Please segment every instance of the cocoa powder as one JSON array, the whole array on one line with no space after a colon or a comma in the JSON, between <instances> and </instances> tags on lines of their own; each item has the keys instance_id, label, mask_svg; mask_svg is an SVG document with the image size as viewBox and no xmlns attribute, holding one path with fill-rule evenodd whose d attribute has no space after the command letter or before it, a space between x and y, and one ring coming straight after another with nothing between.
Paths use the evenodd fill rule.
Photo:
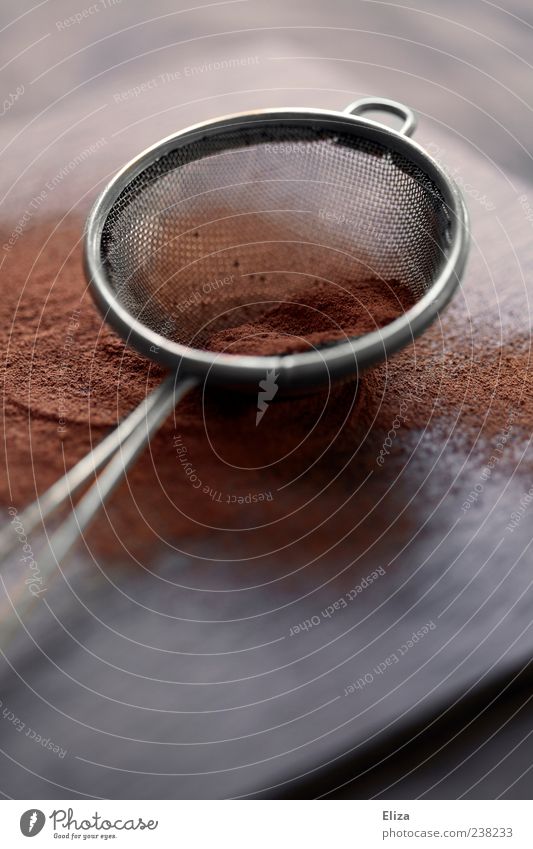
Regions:
<instances>
[{"instance_id":1,"label":"cocoa powder","mask_svg":"<svg viewBox=\"0 0 533 849\"><path fill-rule=\"evenodd\" d=\"M409 401L401 432L463 423L462 437L474 441L481 429L489 436L504 429L512 406L514 428L527 427L533 411L530 395L519 397L528 367L528 351L517 337L514 349L488 351L480 333L474 349L465 343L464 322L457 321L463 308L459 297L443 319L403 352L365 373L358 385L353 382L307 398L276 400L256 428L257 398L228 393L191 392L167 421L114 496L92 535L100 546L109 548L119 557L122 546L147 546L159 539L178 545L192 535L205 535L207 528L243 529L276 523L277 541L320 525L330 498L332 505L354 491L370 469L377 473L376 455L403 402ZM6 474L1 478L1 502L23 508L78 460L156 385L162 375L161 369L129 349L104 322L88 295L82 271L80 241L84 221L75 218L45 221L27 231L5 258L2 273L5 282L0 307L0 324L4 351L2 438ZM398 314L397 294L380 300L370 280L359 291L360 303L352 294L326 300L323 290L316 290L319 314L341 324L342 332L361 332ZM271 351L295 333L302 337L308 306L275 307L264 313L262 326L254 324L253 352ZM249 348L249 328L240 326L217 338L220 347L234 344L241 353ZM326 328L315 328L304 343L315 345ZM395 446L401 455L403 438ZM335 535L343 530L337 519ZM257 333L264 333L258 349ZM487 411L480 422L480 408Z\"/></svg>"},{"instance_id":2,"label":"cocoa powder","mask_svg":"<svg viewBox=\"0 0 533 849\"><path fill-rule=\"evenodd\" d=\"M268 306L256 318L253 323L242 323L214 334L210 339L208 347L212 350L235 354L264 356L306 351L374 331L392 321L413 303L410 293L393 281L387 282L376 278L354 282L347 280L335 284L317 280L310 281L305 292L296 299Z\"/></svg>"}]
</instances>

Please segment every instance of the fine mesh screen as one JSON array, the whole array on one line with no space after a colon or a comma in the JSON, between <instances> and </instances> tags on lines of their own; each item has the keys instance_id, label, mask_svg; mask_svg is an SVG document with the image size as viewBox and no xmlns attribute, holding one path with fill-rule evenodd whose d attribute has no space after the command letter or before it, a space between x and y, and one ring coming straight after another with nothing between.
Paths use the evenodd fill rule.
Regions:
<instances>
[{"instance_id":1,"label":"fine mesh screen","mask_svg":"<svg viewBox=\"0 0 533 849\"><path fill-rule=\"evenodd\" d=\"M437 186L418 167L399 154L374 141L340 132L299 125L296 121L258 128L252 125L196 139L154 161L124 189L107 216L102 237L102 260L119 301L136 319L170 339L195 348L208 348L214 332L257 320L272 304L289 301L312 302L314 285L339 287L353 292L371 280L398 294L398 313L429 289L443 262L449 239L450 217Z\"/></svg>"}]
</instances>

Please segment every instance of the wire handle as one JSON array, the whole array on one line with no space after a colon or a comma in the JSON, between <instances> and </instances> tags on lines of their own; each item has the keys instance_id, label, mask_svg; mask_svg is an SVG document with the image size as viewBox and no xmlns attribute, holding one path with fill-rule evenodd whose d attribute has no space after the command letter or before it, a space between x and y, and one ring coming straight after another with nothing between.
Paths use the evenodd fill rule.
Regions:
<instances>
[{"instance_id":1,"label":"wire handle","mask_svg":"<svg viewBox=\"0 0 533 849\"><path fill-rule=\"evenodd\" d=\"M417 118L414 112L408 107L396 101L384 98L374 97L366 97L355 101L348 106L343 110L345 114L361 115L369 111L379 111L391 113L403 118L404 122L399 130L400 134L410 137L416 129L417 123Z\"/></svg>"},{"instance_id":2,"label":"wire handle","mask_svg":"<svg viewBox=\"0 0 533 849\"><path fill-rule=\"evenodd\" d=\"M17 517L27 536L41 523L55 512L106 465L104 470L49 541L55 563L59 562L69 551L145 446L176 405L197 382L192 379L177 381L176 375L170 375L99 444L41 496ZM13 528L9 524L0 531L0 564L16 549L19 542ZM41 572L44 564L40 561Z\"/></svg>"}]
</instances>

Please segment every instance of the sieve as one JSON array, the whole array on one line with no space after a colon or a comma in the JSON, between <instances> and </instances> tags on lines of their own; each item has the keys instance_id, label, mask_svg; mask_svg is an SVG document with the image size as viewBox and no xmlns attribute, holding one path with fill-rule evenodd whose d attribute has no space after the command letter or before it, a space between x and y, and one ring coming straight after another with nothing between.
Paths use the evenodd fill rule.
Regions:
<instances>
[{"instance_id":1,"label":"sieve","mask_svg":"<svg viewBox=\"0 0 533 849\"><path fill-rule=\"evenodd\" d=\"M124 167L112 180L94 204L86 226L85 267L91 291L104 317L131 347L171 370L168 377L98 445L19 517L26 535L95 476L93 483L49 541L56 562L63 558L152 436L184 394L196 385L281 397L316 391L342 380L357 379L360 371L388 357L423 331L449 300L463 275L469 240L466 210L459 189L434 159L409 138L417 123L412 111L401 104L381 97L356 100L342 112L302 108L272 109L236 114L193 126L157 143ZM387 325L359 336L335 335L310 350L267 356L241 355L209 348L213 335L246 322L252 327L268 304L298 301L316 278L334 285L349 280L354 287L372 277L390 289L409 293L413 305ZM403 120L399 130L363 116L370 111L393 113ZM0 535L0 554L4 556L17 545L9 525Z\"/></svg>"}]
</instances>

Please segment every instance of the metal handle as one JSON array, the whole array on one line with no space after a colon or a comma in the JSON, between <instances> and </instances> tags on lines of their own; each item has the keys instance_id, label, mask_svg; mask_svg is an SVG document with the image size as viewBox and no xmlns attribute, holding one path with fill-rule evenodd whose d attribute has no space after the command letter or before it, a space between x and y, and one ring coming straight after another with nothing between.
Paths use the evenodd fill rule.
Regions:
<instances>
[{"instance_id":1,"label":"metal handle","mask_svg":"<svg viewBox=\"0 0 533 849\"><path fill-rule=\"evenodd\" d=\"M403 118L404 122L400 128L399 132L404 135L411 136L417 125L417 118L414 112L408 107L396 101L384 98L374 97L367 97L355 101L345 108L344 113L355 115L361 115L366 112L371 111L379 111L391 113Z\"/></svg>"},{"instance_id":2,"label":"metal handle","mask_svg":"<svg viewBox=\"0 0 533 849\"><path fill-rule=\"evenodd\" d=\"M28 536L61 506L73 496L88 482L91 477L103 468L124 441L131 435L152 409L160 403L162 397L167 395L172 378L164 381L134 410L113 430L70 470L17 516L17 523L24 529L24 534ZM0 563L19 546L19 540L9 523L0 529Z\"/></svg>"},{"instance_id":3,"label":"metal handle","mask_svg":"<svg viewBox=\"0 0 533 849\"><path fill-rule=\"evenodd\" d=\"M45 557L39 561L41 573L50 571L68 552L144 447L178 402L197 382L192 379L177 381L175 376L171 375L164 380L111 434L33 504L20 514L20 519L26 535L68 500L104 466L103 471L68 517L49 540L52 557ZM11 527L6 526L0 534L0 563L16 547L17 538Z\"/></svg>"}]
</instances>

